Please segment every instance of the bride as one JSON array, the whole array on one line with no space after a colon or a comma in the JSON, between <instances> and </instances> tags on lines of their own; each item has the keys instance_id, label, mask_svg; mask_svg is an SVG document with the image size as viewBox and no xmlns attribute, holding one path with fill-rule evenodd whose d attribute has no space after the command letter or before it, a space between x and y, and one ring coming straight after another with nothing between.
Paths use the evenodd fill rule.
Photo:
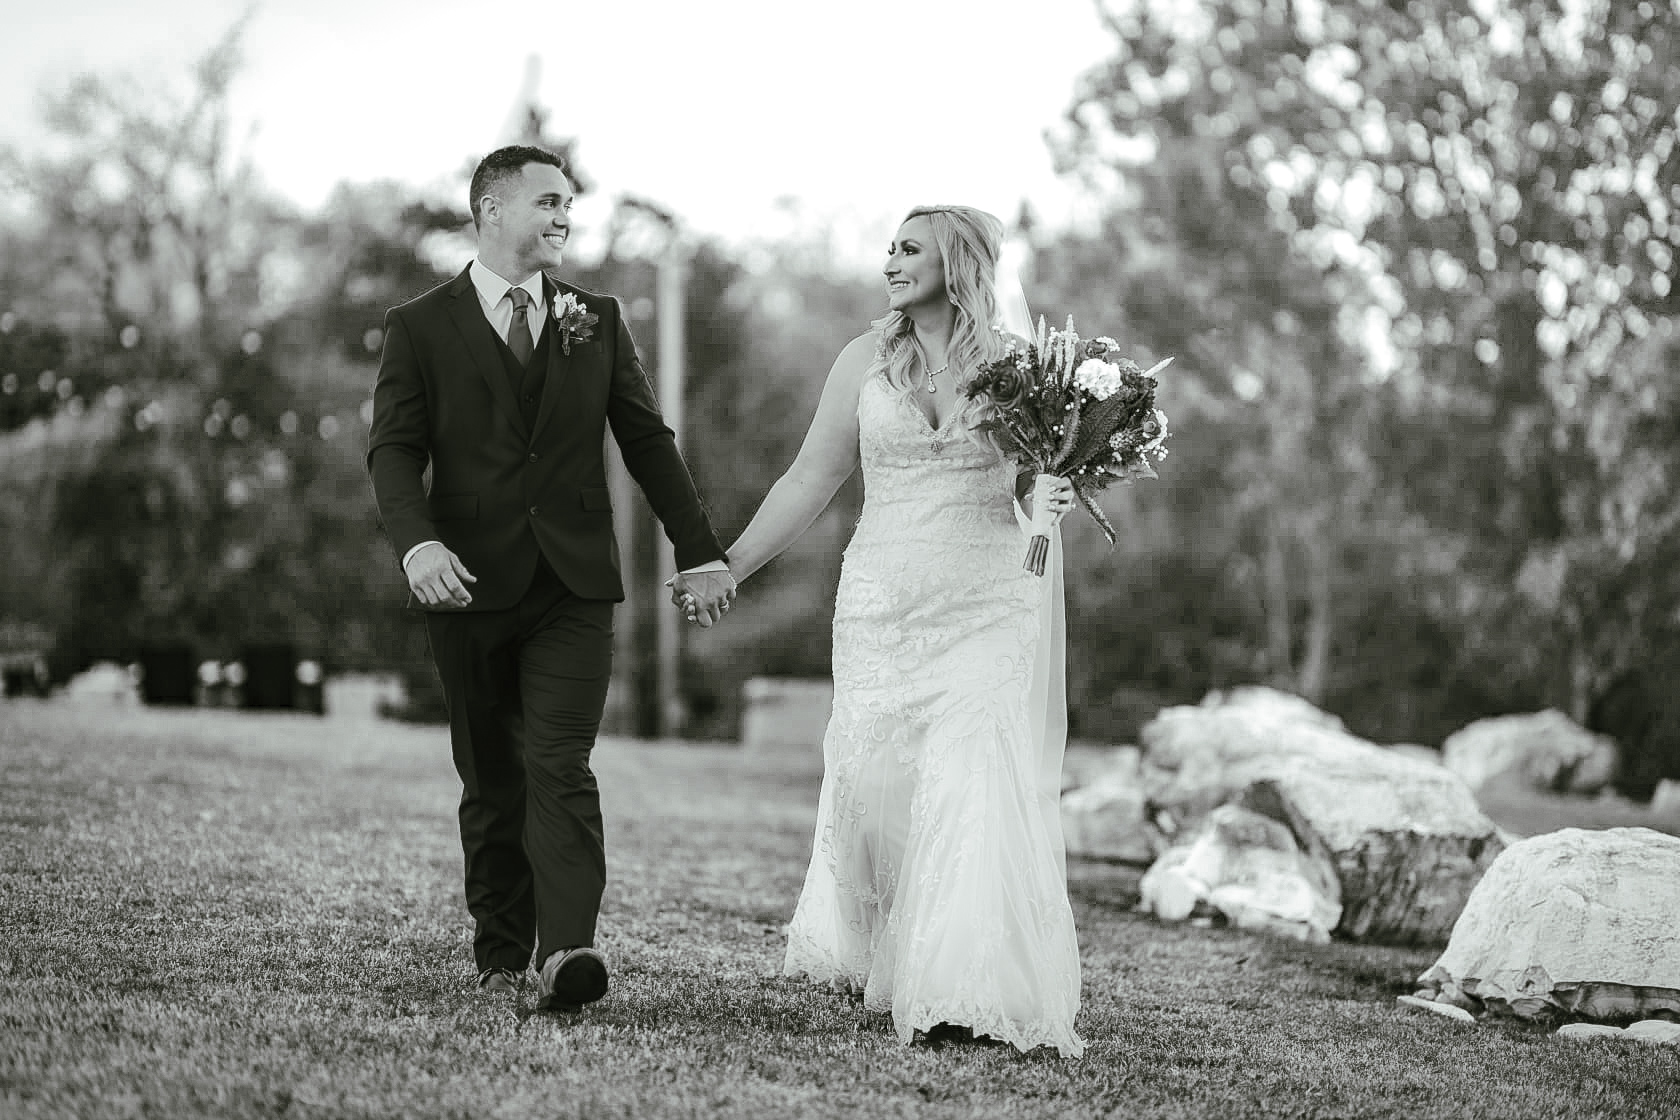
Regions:
<instances>
[{"instance_id":1,"label":"bride","mask_svg":"<svg viewBox=\"0 0 1680 1120\"><path fill-rule=\"evenodd\" d=\"M1060 515L1072 507L1071 485L1059 478L1023 476L975 429L987 406L964 396L967 379L1002 350L995 282L1003 226L994 216L970 207L918 207L901 223L884 267L890 310L836 359L802 449L728 553L731 570L743 580L798 539L861 462L865 486L864 510L844 558L833 627L834 708L823 746L825 767L810 865L789 931L784 971L860 991L869 1010L890 1011L900 1039L996 1041L1079 1056L1084 1045L1073 1029L1080 996L1080 964L1066 882L1058 803L1066 722L1059 562L1042 579L1022 570L1027 540L1021 521L1035 501Z\"/></svg>"}]
</instances>

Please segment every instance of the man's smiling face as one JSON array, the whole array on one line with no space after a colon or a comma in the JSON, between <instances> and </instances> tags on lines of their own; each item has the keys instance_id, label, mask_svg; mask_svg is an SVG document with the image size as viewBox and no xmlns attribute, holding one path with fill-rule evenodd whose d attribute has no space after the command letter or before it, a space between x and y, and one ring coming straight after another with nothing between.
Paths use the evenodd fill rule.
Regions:
<instances>
[{"instance_id":1,"label":"man's smiling face","mask_svg":"<svg viewBox=\"0 0 1680 1120\"><path fill-rule=\"evenodd\" d=\"M490 217L493 234L500 248L520 266L522 277L540 270L547 271L560 266L570 230L570 211L575 192L561 168L534 162L523 165L518 176L509 176L497 185L494 193L495 205Z\"/></svg>"}]
</instances>

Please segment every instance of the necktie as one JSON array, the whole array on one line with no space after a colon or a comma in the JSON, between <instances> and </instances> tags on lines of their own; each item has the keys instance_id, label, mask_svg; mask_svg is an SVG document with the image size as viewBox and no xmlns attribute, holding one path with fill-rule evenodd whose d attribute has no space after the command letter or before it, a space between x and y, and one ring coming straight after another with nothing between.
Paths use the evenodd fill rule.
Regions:
<instances>
[{"instance_id":1,"label":"necktie","mask_svg":"<svg viewBox=\"0 0 1680 1120\"><path fill-rule=\"evenodd\" d=\"M508 290L513 303L513 311L508 333L507 342L519 364L523 366L528 363L533 353L534 346L527 319L527 312L530 302L529 293L523 288L515 287Z\"/></svg>"}]
</instances>

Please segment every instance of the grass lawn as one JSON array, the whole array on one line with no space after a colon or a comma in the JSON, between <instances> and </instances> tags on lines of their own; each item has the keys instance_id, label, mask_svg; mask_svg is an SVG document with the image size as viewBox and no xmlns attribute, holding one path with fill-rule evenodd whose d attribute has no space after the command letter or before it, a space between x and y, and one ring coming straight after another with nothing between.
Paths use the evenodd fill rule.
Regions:
<instances>
[{"instance_id":1,"label":"grass lawn","mask_svg":"<svg viewBox=\"0 0 1680 1120\"><path fill-rule=\"evenodd\" d=\"M513 1000L474 992L453 811L458 794L443 729L231 713L116 709L18 701L0 704L0 1117L585 1117L816 1116L919 1117L1673 1117L1680 1048L1564 1041L1512 1022L1459 1025L1395 1005L1434 953L1337 944L1321 949L1234 931L1162 926L1135 914L1137 871L1076 863L1070 874L1084 962L1083 1061L971 1048L903 1048L886 1020L833 993L779 977L782 937L808 854L819 770L815 755L771 759L728 747L603 741L595 756L607 806L610 873L601 945L615 971L608 999L573 1018L530 1014L534 989Z\"/></svg>"}]
</instances>

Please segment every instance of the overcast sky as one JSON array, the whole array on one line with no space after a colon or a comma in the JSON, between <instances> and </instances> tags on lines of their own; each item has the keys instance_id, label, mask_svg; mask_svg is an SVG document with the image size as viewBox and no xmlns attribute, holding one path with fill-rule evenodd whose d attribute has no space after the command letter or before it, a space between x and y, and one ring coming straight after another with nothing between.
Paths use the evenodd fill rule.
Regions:
<instances>
[{"instance_id":1,"label":"overcast sky","mask_svg":"<svg viewBox=\"0 0 1680 1120\"><path fill-rule=\"evenodd\" d=\"M476 5L442 0L272 0L255 8L234 101L255 163L270 186L308 208L320 204L336 181L389 178L456 192L462 165L496 144L523 84L528 57L539 59L538 100L550 109L553 131L579 139L578 163L596 183L598 199L579 212L581 223L599 222L612 195L633 192L673 209L698 231L742 241L785 234L792 220L780 200L797 198L801 214L836 225L845 252L872 255L904 209L922 202L967 202L1011 218L1023 199L1056 225L1080 211L1076 191L1055 175L1043 133L1068 109L1079 75L1112 49L1092 0L843 0L597 0L589 4ZM184 77L187 65L220 37L248 6L234 0L79 0L6 15L0 43L0 140L27 148L40 141L38 94L79 71Z\"/></svg>"}]
</instances>

